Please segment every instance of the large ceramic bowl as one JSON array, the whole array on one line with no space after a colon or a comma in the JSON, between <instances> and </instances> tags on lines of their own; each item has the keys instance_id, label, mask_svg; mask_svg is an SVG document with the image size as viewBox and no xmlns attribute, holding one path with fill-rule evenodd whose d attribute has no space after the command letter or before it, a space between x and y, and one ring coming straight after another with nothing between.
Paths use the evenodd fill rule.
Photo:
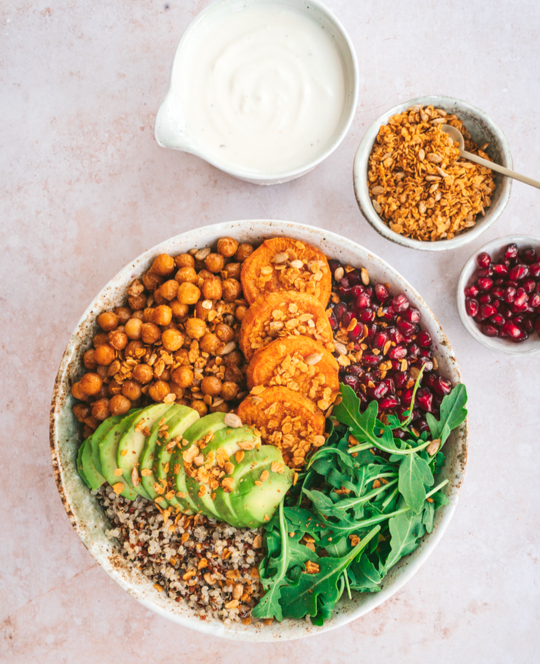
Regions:
<instances>
[{"instance_id":1,"label":"large ceramic bowl","mask_svg":"<svg viewBox=\"0 0 540 664\"><path fill-rule=\"evenodd\" d=\"M76 470L76 453L81 441L81 432L72 412L73 401L69 388L82 374L82 357L96 331L96 315L102 311L122 304L127 286L149 268L154 257L159 253L180 254L192 248L213 245L220 237L231 236L242 242L257 243L272 236L290 236L317 246L328 256L352 265L365 266L374 280L388 283L394 291L404 292L410 300L421 312L424 326L431 333L441 371L455 383L460 381L459 368L448 341L436 318L421 297L406 280L383 260L352 241L325 230L283 221L253 220L224 223L197 229L174 237L145 252L119 272L98 294L84 313L69 342L61 362L55 385L51 411L50 434L52 460L59 493L72 524L91 554L106 572L127 592L149 609L183 626L211 634L237 640L266 641L288 640L321 633L345 624L372 610L398 591L424 563L441 538L454 512L463 480L467 454L467 422L453 433L445 448L447 459L442 475L450 481L446 488L449 504L437 511L435 529L422 542L415 552L398 563L383 581L382 591L376 594L354 594L352 600L345 599L340 602L331 620L322 627L317 627L306 621L286 621L265 626L235 624L227 626L217 621L202 621L188 607L169 600L157 591L143 574L126 562L105 535L107 520L97 501L80 479Z\"/></svg>"},{"instance_id":2,"label":"large ceramic bowl","mask_svg":"<svg viewBox=\"0 0 540 664\"><path fill-rule=\"evenodd\" d=\"M488 349L496 352L518 356L529 355L540 352L540 338L535 332L531 333L528 339L519 343L515 343L506 338L494 337L489 337L483 334L478 323L468 315L465 306L465 288L472 285L476 279L475 275L478 268L476 257L480 252L486 252L496 261L505 247L515 242L520 251L532 247L540 256L540 239L529 235L512 235L493 240L476 251L469 259L462 269L457 288L457 304L459 315L464 326L473 338Z\"/></svg>"},{"instance_id":3,"label":"large ceramic bowl","mask_svg":"<svg viewBox=\"0 0 540 664\"><path fill-rule=\"evenodd\" d=\"M424 106L433 105L459 117L471 134L477 145L489 144L486 151L496 164L512 169L512 160L509 145L502 131L485 112L463 101L445 96L434 95L413 99L394 107L379 117L366 131L355 156L353 171L354 189L359 207L363 215L373 228L385 238L406 247L428 251L442 251L460 247L472 241L494 224L506 206L510 195L512 180L494 172L496 187L490 207L485 211L485 216L479 216L475 226L450 240L430 241L421 241L405 237L393 231L375 211L369 194L367 173L369 158L380 127L387 124L390 117L403 112L412 106L419 104Z\"/></svg>"}]
</instances>

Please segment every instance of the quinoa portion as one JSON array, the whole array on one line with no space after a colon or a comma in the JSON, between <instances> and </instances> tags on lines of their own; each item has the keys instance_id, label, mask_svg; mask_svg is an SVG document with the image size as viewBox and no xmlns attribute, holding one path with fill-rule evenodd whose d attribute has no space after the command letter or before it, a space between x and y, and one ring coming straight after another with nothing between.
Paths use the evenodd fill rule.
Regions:
<instances>
[{"instance_id":1,"label":"quinoa portion","mask_svg":"<svg viewBox=\"0 0 540 664\"><path fill-rule=\"evenodd\" d=\"M149 578L158 592L165 592L171 601L184 602L198 613L200 620L217 619L227 624L240 621L248 625L252 620L250 613L262 595L258 566L262 556L262 538L260 529L236 528L198 514L193 516L168 514L153 503L138 497L133 503L116 494L109 485L104 485L94 493L111 523L111 528L106 531L106 536L116 544L120 554Z\"/></svg>"}]
</instances>

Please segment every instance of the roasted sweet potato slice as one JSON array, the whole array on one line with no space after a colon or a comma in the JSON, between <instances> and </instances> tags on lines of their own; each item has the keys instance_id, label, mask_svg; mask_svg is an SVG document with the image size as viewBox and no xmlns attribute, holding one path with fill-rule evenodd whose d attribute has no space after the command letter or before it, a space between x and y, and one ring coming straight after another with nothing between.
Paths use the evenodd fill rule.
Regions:
<instances>
[{"instance_id":1,"label":"roasted sweet potato slice","mask_svg":"<svg viewBox=\"0 0 540 664\"><path fill-rule=\"evenodd\" d=\"M304 335L319 341L330 351L334 350L332 330L325 311L319 301L313 296L293 291L280 291L262 297L248 309L242 323L239 338L240 347L249 362L256 351L264 347L279 337L295 336Z\"/></svg>"},{"instance_id":2,"label":"roasted sweet potato slice","mask_svg":"<svg viewBox=\"0 0 540 664\"><path fill-rule=\"evenodd\" d=\"M307 455L313 450L323 445L325 441L324 433L325 421L324 415L310 399L284 387L266 387L260 386L254 388L251 394L242 401L238 408L237 413L243 424L254 426L260 434L263 443L274 445L280 449L288 466L292 468L301 468L305 463Z\"/></svg>"},{"instance_id":3,"label":"roasted sweet potato slice","mask_svg":"<svg viewBox=\"0 0 540 664\"><path fill-rule=\"evenodd\" d=\"M295 291L312 295L321 302L323 307L327 306L331 292L331 272L325 255L318 249L308 244L289 238L273 238L266 241L245 260L242 267L241 278L244 296L251 305L264 294L281 290L290 291Z\"/></svg>"},{"instance_id":4,"label":"roasted sweet potato slice","mask_svg":"<svg viewBox=\"0 0 540 664\"><path fill-rule=\"evenodd\" d=\"M309 337L301 335L279 339L274 341L256 353L249 364L246 377L249 389L259 385L268 386L283 386L311 399L324 411L332 404L339 390L338 364L334 357L327 351L321 343Z\"/></svg>"}]
</instances>

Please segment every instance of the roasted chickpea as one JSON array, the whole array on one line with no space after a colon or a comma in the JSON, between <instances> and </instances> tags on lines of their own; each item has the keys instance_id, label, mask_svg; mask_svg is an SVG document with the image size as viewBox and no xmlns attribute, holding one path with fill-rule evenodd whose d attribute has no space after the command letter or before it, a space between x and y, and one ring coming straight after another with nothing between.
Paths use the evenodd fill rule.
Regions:
<instances>
[{"instance_id":1,"label":"roasted chickpea","mask_svg":"<svg viewBox=\"0 0 540 664\"><path fill-rule=\"evenodd\" d=\"M95 350L94 355L95 360L99 365L108 366L114 361L115 357L115 351L111 346L107 344L97 346Z\"/></svg>"},{"instance_id":2,"label":"roasted chickpea","mask_svg":"<svg viewBox=\"0 0 540 664\"><path fill-rule=\"evenodd\" d=\"M96 368L96 372L100 377L104 381L108 374L108 366L106 365L102 365L98 364Z\"/></svg>"},{"instance_id":3,"label":"roasted chickpea","mask_svg":"<svg viewBox=\"0 0 540 664\"><path fill-rule=\"evenodd\" d=\"M208 410L207 405L201 400L192 400L190 404L189 404L191 408L195 410L199 413L200 417L204 417L207 414Z\"/></svg>"},{"instance_id":4,"label":"roasted chickpea","mask_svg":"<svg viewBox=\"0 0 540 664\"><path fill-rule=\"evenodd\" d=\"M198 281L202 284L204 280L213 278L215 276L213 273L206 269L201 269L198 274Z\"/></svg>"},{"instance_id":5,"label":"roasted chickpea","mask_svg":"<svg viewBox=\"0 0 540 664\"><path fill-rule=\"evenodd\" d=\"M111 397L118 395L121 393L121 386L115 381L110 381L107 386L107 394L110 398Z\"/></svg>"},{"instance_id":6,"label":"roasted chickpea","mask_svg":"<svg viewBox=\"0 0 540 664\"><path fill-rule=\"evenodd\" d=\"M105 332L100 332L94 336L92 341L95 348L99 345L107 344L108 342L108 336Z\"/></svg>"},{"instance_id":7,"label":"roasted chickpea","mask_svg":"<svg viewBox=\"0 0 540 664\"><path fill-rule=\"evenodd\" d=\"M73 412L77 420L82 423L86 417L90 416L90 407L84 404L76 404L73 408Z\"/></svg>"},{"instance_id":8,"label":"roasted chickpea","mask_svg":"<svg viewBox=\"0 0 540 664\"><path fill-rule=\"evenodd\" d=\"M143 324L141 320L137 318L130 318L125 325L125 332L130 340L140 339L141 335L142 327Z\"/></svg>"},{"instance_id":9,"label":"roasted chickpea","mask_svg":"<svg viewBox=\"0 0 540 664\"><path fill-rule=\"evenodd\" d=\"M224 377L226 382L238 383L242 382L244 377L242 371L236 366L228 366L225 371Z\"/></svg>"},{"instance_id":10,"label":"roasted chickpea","mask_svg":"<svg viewBox=\"0 0 540 664\"><path fill-rule=\"evenodd\" d=\"M120 325L125 325L127 321L131 318L132 312L130 308L126 307L117 307L113 312L118 316Z\"/></svg>"},{"instance_id":11,"label":"roasted chickpea","mask_svg":"<svg viewBox=\"0 0 540 664\"><path fill-rule=\"evenodd\" d=\"M241 273L241 264L237 263L229 263L224 267L223 274L224 278L229 278L240 279Z\"/></svg>"},{"instance_id":12,"label":"roasted chickpea","mask_svg":"<svg viewBox=\"0 0 540 664\"><path fill-rule=\"evenodd\" d=\"M173 300L169 305L171 308L174 317L181 319L186 317L189 312L189 308L187 304L182 304L177 300Z\"/></svg>"},{"instance_id":13,"label":"roasted chickpea","mask_svg":"<svg viewBox=\"0 0 540 664\"><path fill-rule=\"evenodd\" d=\"M175 353L174 358L176 360L174 361L183 365L190 365L189 355L189 351L188 350L184 348Z\"/></svg>"},{"instance_id":14,"label":"roasted chickpea","mask_svg":"<svg viewBox=\"0 0 540 664\"><path fill-rule=\"evenodd\" d=\"M169 301L162 295L160 289L159 289L154 292L154 296L155 304L158 305L164 305L164 304L168 305Z\"/></svg>"},{"instance_id":15,"label":"roasted chickpea","mask_svg":"<svg viewBox=\"0 0 540 664\"><path fill-rule=\"evenodd\" d=\"M131 406L131 401L127 398L121 394L117 394L110 399L109 404L109 408L110 414L114 416L126 414L130 410Z\"/></svg>"},{"instance_id":16,"label":"roasted chickpea","mask_svg":"<svg viewBox=\"0 0 540 664\"><path fill-rule=\"evenodd\" d=\"M177 281L173 279L167 281L160 287L159 291L160 295L168 301L175 299L177 294L179 285Z\"/></svg>"},{"instance_id":17,"label":"roasted chickpea","mask_svg":"<svg viewBox=\"0 0 540 664\"><path fill-rule=\"evenodd\" d=\"M89 417L85 418L84 422L88 428L89 427L92 431L94 430L100 425L100 421L95 418L91 415Z\"/></svg>"},{"instance_id":18,"label":"roasted chickpea","mask_svg":"<svg viewBox=\"0 0 540 664\"><path fill-rule=\"evenodd\" d=\"M106 332L116 329L119 323L119 318L115 313L111 312L104 312L98 316L97 321L101 328Z\"/></svg>"},{"instance_id":19,"label":"roasted chickpea","mask_svg":"<svg viewBox=\"0 0 540 664\"><path fill-rule=\"evenodd\" d=\"M241 295L242 290L240 283L236 279L228 278L222 282L223 299L228 301L233 302L238 299Z\"/></svg>"},{"instance_id":20,"label":"roasted chickpea","mask_svg":"<svg viewBox=\"0 0 540 664\"><path fill-rule=\"evenodd\" d=\"M217 251L223 256L227 258L233 257L238 248L238 242L232 238L228 237L225 237L218 240L217 247Z\"/></svg>"},{"instance_id":21,"label":"roasted chickpea","mask_svg":"<svg viewBox=\"0 0 540 664\"><path fill-rule=\"evenodd\" d=\"M146 289L153 292L160 287L163 282L163 278L156 273L155 273L150 270L142 276L142 281Z\"/></svg>"},{"instance_id":22,"label":"roasted chickpea","mask_svg":"<svg viewBox=\"0 0 540 664\"><path fill-rule=\"evenodd\" d=\"M154 307L148 307L144 309L143 316L143 322L146 323L153 322L153 315Z\"/></svg>"},{"instance_id":23,"label":"roasted chickpea","mask_svg":"<svg viewBox=\"0 0 540 664\"><path fill-rule=\"evenodd\" d=\"M233 340L234 336L234 331L231 326L224 323L219 323L215 329L215 333L222 342L227 343Z\"/></svg>"},{"instance_id":24,"label":"roasted chickpea","mask_svg":"<svg viewBox=\"0 0 540 664\"><path fill-rule=\"evenodd\" d=\"M169 382L171 378L171 375L169 369L165 368L167 369L164 369L159 377L160 379L166 382Z\"/></svg>"},{"instance_id":25,"label":"roasted chickpea","mask_svg":"<svg viewBox=\"0 0 540 664\"><path fill-rule=\"evenodd\" d=\"M145 293L142 293L136 296L132 296L128 297L128 302L131 309L135 312L139 311L145 307L147 303L147 297Z\"/></svg>"},{"instance_id":26,"label":"roasted chickpea","mask_svg":"<svg viewBox=\"0 0 540 664\"><path fill-rule=\"evenodd\" d=\"M117 329L109 333L108 338L109 343L112 348L119 351L123 350L126 346L128 342L128 337L126 333Z\"/></svg>"},{"instance_id":27,"label":"roasted chickpea","mask_svg":"<svg viewBox=\"0 0 540 664\"><path fill-rule=\"evenodd\" d=\"M168 383L159 379L158 381L152 385L148 391L149 396L156 402L161 402L170 392L170 388Z\"/></svg>"},{"instance_id":28,"label":"roasted chickpea","mask_svg":"<svg viewBox=\"0 0 540 664\"><path fill-rule=\"evenodd\" d=\"M172 352L179 350L182 346L184 341L184 337L180 331L173 329L169 329L164 331L162 335L162 340L163 346L167 351Z\"/></svg>"},{"instance_id":29,"label":"roasted chickpea","mask_svg":"<svg viewBox=\"0 0 540 664\"><path fill-rule=\"evenodd\" d=\"M141 384L135 380L128 380L123 383L122 388L122 395L127 398L131 401L135 401L141 397L142 391Z\"/></svg>"},{"instance_id":30,"label":"roasted chickpea","mask_svg":"<svg viewBox=\"0 0 540 664\"><path fill-rule=\"evenodd\" d=\"M124 354L126 358L128 357L135 356L137 350L143 348L143 343L139 340L131 340L128 344L124 350Z\"/></svg>"},{"instance_id":31,"label":"roasted chickpea","mask_svg":"<svg viewBox=\"0 0 540 664\"><path fill-rule=\"evenodd\" d=\"M83 361L84 365L88 370L92 370L96 368L97 363L95 359L95 349L90 349L85 352L83 357Z\"/></svg>"},{"instance_id":32,"label":"roasted chickpea","mask_svg":"<svg viewBox=\"0 0 540 664\"><path fill-rule=\"evenodd\" d=\"M239 391L239 386L235 382L227 381L223 383L221 392L221 396L227 401L235 399Z\"/></svg>"},{"instance_id":33,"label":"roasted chickpea","mask_svg":"<svg viewBox=\"0 0 540 664\"><path fill-rule=\"evenodd\" d=\"M247 311L247 307L243 305L240 305L236 307L235 314L236 319L241 322L244 318Z\"/></svg>"},{"instance_id":34,"label":"roasted chickpea","mask_svg":"<svg viewBox=\"0 0 540 664\"><path fill-rule=\"evenodd\" d=\"M221 271L225 264L225 259L221 254L217 253L210 253L206 258L204 262L206 269L213 273L217 273Z\"/></svg>"},{"instance_id":35,"label":"roasted chickpea","mask_svg":"<svg viewBox=\"0 0 540 664\"><path fill-rule=\"evenodd\" d=\"M139 364L134 367L132 373L134 381L135 380L143 385L149 383L153 378L153 368L146 364Z\"/></svg>"},{"instance_id":36,"label":"roasted chickpea","mask_svg":"<svg viewBox=\"0 0 540 664\"><path fill-rule=\"evenodd\" d=\"M215 355L223 348L223 344L215 334L208 332L200 339L200 349L204 352Z\"/></svg>"},{"instance_id":37,"label":"roasted chickpea","mask_svg":"<svg viewBox=\"0 0 540 664\"><path fill-rule=\"evenodd\" d=\"M178 301L182 304L192 305L196 303L200 299L201 293L200 289L196 286L188 282L180 284L177 297Z\"/></svg>"},{"instance_id":38,"label":"roasted chickpea","mask_svg":"<svg viewBox=\"0 0 540 664\"><path fill-rule=\"evenodd\" d=\"M198 275L193 267L184 267L179 269L175 276L175 279L178 284L186 283L190 283L195 284L198 280Z\"/></svg>"},{"instance_id":39,"label":"roasted chickpea","mask_svg":"<svg viewBox=\"0 0 540 664\"><path fill-rule=\"evenodd\" d=\"M189 254L181 254L175 257L175 263L178 268L189 267L195 267L195 260L193 256Z\"/></svg>"},{"instance_id":40,"label":"roasted chickpea","mask_svg":"<svg viewBox=\"0 0 540 664\"><path fill-rule=\"evenodd\" d=\"M184 389L177 384L176 382L172 381L169 382L170 391L176 396L176 401L174 402L178 404L179 400L183 398L184 393Z\"/></svg>"},{"instance_id":41,"label":"roasted chickpea","mask_svg":"<svg viewBox=\"0 0 540 664\"><path fill-rule=\"evenodd\" d=\"M182 366L172 371L172 378L181 388L186 388L192 385L194 378L194 374L192 370L189 366Z\"/></svg>"},{"instance_id":42,"label":"roasted chickpea","mask_svg":"<svg viewBox=\"0 0 540 664\"><path fill-rule=\"evenodd\" d=\"M208 300L217 300L221 299L222 295L222 288L221 281L218 277L214 277L204 280L202 287L202 293L204 298Z\"/></svg>"},{"instance_id":43,"label":"roasted chickpea","mask_svg":"<svg viewBox=\"0 0 540 664\"><path fill-rule=\"evenodd\" d=\"M173 271L175 264L175 259L167 254L161 254L154 259L151 269L152 272L156 274L161 276L165 276L169 274Z\"/></svg>"},{"instance_id":44,"label":"roasted chickpea","mask_svg":"<svg viewBox=\"0 0 540 664\"><path fill-rule=\"evenodd\" d=\"M161 337L161 332L157 325L153 323L145 323L142 327L141 333L143 342L146 344L152 344L157 342Z\"/></svg>"},{"instance_id":45,"label":"roasted chickpea","mask_svg":"<svg viewBox=\"0 0 540 664\"><path fill-rule=\"evenodd\" d=\"M80 380L72 385L71 390L73 397L81 401L85 401L88 399L89 395L88 395L81 390L80 385Z\"/></svg>"},{"instance_id":46,"label":"roasted chickpea","mask_svg":"<svg viewBox=\"0 0 540 664\"><path fill-rule=\"evenodd\" d=\"M96 373L89 373L84 374L78 384L80 390L84 395L91 396L96 394L102 389L103 382L100 376Z\"/></svg>"},{"instance_id":47,"label":"roasted chickpea","mask_svg":"<svg viewBox=\"0 0 540 664\"><path fill-rule=\"evenodd\" d=\"M249 244L240 244L236 252L235 258L240 263L247 259L254 251L254 247Z\"/></svg>"},{"instance_id":48,"label":"roasted chickpea","mask_svg":"<svg viewBox=\"0 0 540 664\"><path fill-rule=\"evenodd\" d=\"M207 327L205 322L199 319L195 318L189 318L185 323L184 328L187 335L192 339L199 339L206 333Z\"/></svg>"},{"instance_id":49,"label":"roasted chickpea","mask_svg":"<svg viewBox=\"0 0 540 664\"><path fill-rule=\"evenodd\" d=\"M134 319L144 321L144 310L137 310L139 311L134 311L132 315L132 319Z\"/></svg>"},{"instance_id":50,"label":"roasted chickpea","mask_svg":"<svg viewBox=\"0 0 540 664\"><path fill-rule=\"evenodd\" d=\"M102 398L92 404L92 416L98 420L102 421L106 419L110 416L109 399L105 398Z\"/></svg>"},{"instance_id":51,"label":"roasted chickpea","mask_svg":"<svg viewBox=\"0 0 540 664\"><path fill-rule=\"evenodd\" d=\"M165 326L171 322L172 318L172 311L170 307L166 305L160 305L154 309L153 314L152 320L156 325Z\"/></svg>"},{"instance_id":52,"label":"roasted chickpea","mask_svg":"<svg viewBox=\"0 0 540 664\"><path fill-rule=\"evenodd\" d=\"M211 406L210 411L211 413L218 412L227 413L231 410L231 405L224 401L216 406Z\"/></svg>"},{"instance_id":53,"label":"roasted chickpea","mask_svg":"<svg viewBox=\"0 0 540 664\"><path fill-rule=\"evenodd\" d=\"M213 300L200 300L195 306L195 311L198 318L204 321L208 321L210 312L215 309Z\"/></svg>"},{"instance_id":54,"label":"roasted chickpea","mask_svg":"<svg viewBox=\"0 0 540 664\"><path fill-rule=\"evenodd\" d=\"M83 439L85 439L87 438L93 434L93 430L85 424L83 428Z\"/></svg>"},{"instance_id":55,"label":"roasted chickpea","mask_svg":"<svg viewBox=\"0 0 540 664\"><path fill-rule=\"evenodd\" d=\"M222 383L217 377L213 376L207 376L202 379L200 387L203 394L211 396L217 396L221 391L222 387Z\"/></svg>"},{"instance_id":56,"label":"roasted chickpea","mask_svg":"<svg viewBox=\"0 0 540 664\"><path fill-rule=\"evenodd\" d=\"M243 359L243 357L240 351L235 350L222 357L224 362L228 366L241 366Z\"/></svg>"}]
</instances>

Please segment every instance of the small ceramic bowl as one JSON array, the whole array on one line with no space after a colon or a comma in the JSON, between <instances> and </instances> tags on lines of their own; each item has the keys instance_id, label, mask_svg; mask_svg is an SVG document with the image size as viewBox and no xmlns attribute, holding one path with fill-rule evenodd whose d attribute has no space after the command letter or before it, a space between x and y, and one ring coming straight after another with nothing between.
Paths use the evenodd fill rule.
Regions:
<instances>
[{"instance_id":1,"label":"small ceramic bowl","mask_svg":"<svg viewBox=\"0 0 540 664\"><path fill-rule=\"evenodd\" d=\"M534 354L540 351L540 337L534 331L526 341L515 343L505 338L489 337L483 334L477 322L467 314L465 306L465 298L464 289L475 282L475 274L478 268L476 258L479 253L486 252L495 260L499 257L501 250L510 244L515 243L520 250L531 247L540 255L540 239L527 235L513 235L503 237L492 241L483 246L472 255L462 269L457 288L457 304L459 315L464 326L473 338L487 348L494 351L518 356Z\"/></svg>"},{"instance_id":2,"label":"small ceramic bowl","mask_svg":"<svg viewBox=\"0 0 540 664\"><path fill-rule=\"evenodd\" d=\"M158 144L162 147L188 152L197 156L232 176L254 184L269 185L287 182L307 174L328 157L341 143L348 131L356 110L359 84L358 66L354 47L343 26L330 10L317 0L271 0L218 0L203 10L187 28L177 48L173 63L170 87L158 111L155 126L155 137ZM175 68L179 67L190 43L203 31L210 21L218 20L222 17L246 7L268 3L283 5L307 14L320 25L321 29L330 34L341 57L345 80L345 98L340 123L336 130L325 151L314 159L295 169L278 173L257 173L251 170L232 167L216 159L206 152L191 138L189 128L183 120L182 100L173 83L175 79Z\"/></svg>"},{"instance_id":3,"label":"small ceramic bowl","mask_svg":"<svg viewBox=\"0 0 540 664\"><path fill-rule=\"evenodd\" d=\"M353 182L358 205L363 215L374 229L387 239L406 247L428 251L443 251L463 246L476 238L491 226L499 217L507 204L510 195L512 180L501 175L495 174L496 189L492 198L492 204L486 211L485 216L479 218L475 226L450 240L431 241L420 241L405 237L393 231L389 227L375 211L368 191L368 161L380 127L388 123L389 117L403 112L414 105L433 105L459 117L472 135L472 139L479 145L488 142L487 153L496 163L511 169L512 161L509 145L503 133L487 114L468 103L449 97L433 95L413 99L392 108L377 119L366 132L356 153L353 170Z\"/></svg>"}]
</instances>

